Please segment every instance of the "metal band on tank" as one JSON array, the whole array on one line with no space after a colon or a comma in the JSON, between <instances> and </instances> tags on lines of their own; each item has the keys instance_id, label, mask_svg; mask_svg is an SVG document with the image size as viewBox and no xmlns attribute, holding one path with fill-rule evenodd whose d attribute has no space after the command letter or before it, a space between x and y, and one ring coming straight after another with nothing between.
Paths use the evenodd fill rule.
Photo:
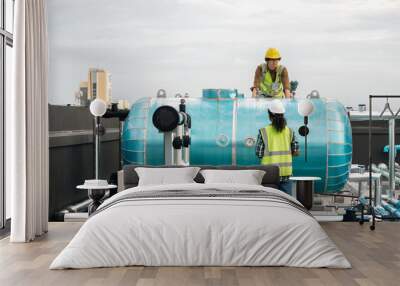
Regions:
<instances>
[{"instance_id":1,"label":"metal band on tank","mask_svg":"<svg viewBox=\"0 0 400 286\"><path fill-rule=\"evenodd\" d=\"M352 155L352 152L349 152L345 153L340 153L332 154L328 154L328 156L347 156Z\"/></svg>"},{"instance_id":2,"label":"metal band on tank","mask_svg":"<svg viewBox=\"0 0 400 286\"><path fill-rule=\"evenodd\" d=\"M232 139L231 137L232 143L232 165L237 165L237 159L236 140L237 122L237 106L238 102L237 99L235 99L233 100L232 117Z\"/></svg>"},{"instance_id":3,"label":"metal band on tank","mask_svg":"<svg viewBox=\"0 0 400 286\"><path fill-rule=\"evenodd\" d=\"M328 182L329 168L328 170L329 162L329 143L327 143L326 146L326 156L325 175L325 182L323 192L326 192L328 188ZM329 111L327 107L328 102L325 98L325 103L324 108L325 106L325 113L324 111L325 117L325 122L326 126L325 127L327 131L329 128L328 115ZM328 139L329 134L326 134Z\"/></svg>"},{"instance_id":4,"label":"metal band on tank","mask_svg":"<svg viewBox=\"0 0 400 286\"><path fill-rule=\"evenodd\" d=\"M152 98L148 98L147 103L146 109L146 115L144 121L144 135L143 142L144 147L143 158L143 162L145 166L147 163L147 142L148 124L148 115L151 103Z\"/></svg>"},{"instance_id":5,"label":"metal band on tank","mask_svg":"<svg viewBox=\"0 0 400 286\"><path fill-rule=\"evenodd\" d=\"M329 184L329 180L336 179L342 177L346 177L350 172L350 166L352 159L345 163L332 166L329 166L330 158L338 156L347 156L352 154L352 152L346 153L340 153L330 154L329 149L330 146L334 145L349 146L352 150L352 144L346 142L338 141L329 141L331 135L335 135L335 133L343 133L343 137L346 132L344 124L342 120L338 120L337 115L332 117L332 113L334 115L339 111L331 107L330 104L338 103L336 101L328 100L326 106L326 110L327 136L328 140L327 145L327 167L326 184L325 191L329 190L327 189L337 188L345 183L342 180L339 182ZM348 170L338 175L329 176L329 169L340 168L344 167L349 166ZM340 130L331 128L331 123L336 123L340 123ZM348 123L348 117L347 117L346 123Z\"/></svg>"},{"instance_id":6,"label":"metal band on tank","mask_svg":"<svg viewBox=\"0 0 400 286\"><path fill-rule=\"evenodd\" d=\"M346 172L339 175L331 176L328 178L337 178L342 177L346 175L351 171L349 170L347 171Z\"/></svg>"}]
</instances>

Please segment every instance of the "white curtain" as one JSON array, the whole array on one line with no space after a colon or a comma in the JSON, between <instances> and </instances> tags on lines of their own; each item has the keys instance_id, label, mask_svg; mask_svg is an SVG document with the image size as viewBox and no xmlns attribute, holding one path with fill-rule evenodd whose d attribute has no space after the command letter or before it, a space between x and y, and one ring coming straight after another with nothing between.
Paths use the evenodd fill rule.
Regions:
<instances>
[{"instance_id":1,"label":"white curtain","mask_svg":"<svg viewBox=\"0 0 400 286\"><path fill-rule=\"evenodd\" d=\"M11 98L6 98L7 111L6 118L6 161L7 171L6 175L7 187L11 187L11 233L10 242L27 242L47 232L48 227L48 108L48 57L47 24L45 0L15 0L14 49L13 93Z\"/></svg>"}]
</instances>

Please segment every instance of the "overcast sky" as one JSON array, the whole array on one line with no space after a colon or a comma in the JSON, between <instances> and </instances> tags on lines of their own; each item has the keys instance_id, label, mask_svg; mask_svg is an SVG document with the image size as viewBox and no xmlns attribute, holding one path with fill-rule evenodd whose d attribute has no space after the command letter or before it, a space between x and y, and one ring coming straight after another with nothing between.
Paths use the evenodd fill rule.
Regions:
<instances>
[{"instance_id":1,"label":"overcast sky","mask_svg":"<svg viewBox=\"0 0 400 286\"><path fill-rule=\"evenodd\" d=\"M400 0L323 0L250 1L236 0L151 0L143 1L121 0L48 0L48 24L50 52L50 74L49 101L53 104L64 104L71 103L81 80L86 80L89 67L105 68L112 73L113 100L126 99L132 102L141 97L154 96L159 88L164 88L170 96L178 92L183 93L187 92L192 96L200 96L202 88L236 88L249 97L256 65L263 61L265 49L270 46L279 48L283 57L282 64L288 68L290 79L299 81L298 96L305 96L313 89L319 90L322 97L336 98L344 104L355 106L359 103L367 103L368 93L400 93Z\"/></svg>"}]
</instances>

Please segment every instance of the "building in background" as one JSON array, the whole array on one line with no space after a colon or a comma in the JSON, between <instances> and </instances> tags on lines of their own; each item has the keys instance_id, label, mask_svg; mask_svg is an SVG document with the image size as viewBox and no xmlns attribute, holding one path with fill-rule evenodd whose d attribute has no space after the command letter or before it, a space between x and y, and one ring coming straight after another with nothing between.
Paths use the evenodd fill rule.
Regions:
<instances>
[{"instance_id":1,"label":"building in background","mask_svg":"<svg viewBox=\"0 0 400 286\"><path fill-rule=\"evenodd\" d=\"M118 109L123 110L125 109L126 110L130 108L129 101L124 99L122 100L123 99L119 100L118 99L118 103L117 105Z\"/></svg>"},{"instance_id":2,"label":"building in background","mask_svg":"<svg viewBox=\"0 0 400 286\"><path fill-rule=\"evenodd\" d=\"M106 102L107 106L111 106L111 74L104 69L90 68L88 75L88 90L87 97L89 102L97 98L101 99Z\"/></svg>"},{"instance_id":3,"label":"building in background","mask_svg":"<svg viewBox=\"0 0 400 286\"><path fill-rule=\"evenodd\" d=\"M129 101L120 99L121 100L116 100L112 104L112 93L111 74L107 71L103 69L94 68L90 68L88 72L88 81L81 81L79 85L79 90L75 92L75 100L74 105L81 106L89 106L92 101L97 98L101 99L106 103L108 108L116 109L129 109Z\"/></svg>"},{"instance_id":4,"label":"building in background","mask_svg":"<svg viewBox=\"0 0 400 286\"><path fill-rule=\"evenodd\" d=\"M81 96L87 100L88 98L88 82L86 81L81 81L80 84L80 88Z\"/></svg>"},{"instance_id":5,"label":"building in background","mask_svg":"<svg viewBox=\"0 0 400 286\"><path fill-rule=\"evenodd\" d=\"M81 106L89 106L90 103L88 99L88 82L86 81L82 81L80 82L79 91L77 91L75 96L76 104L76 105Z\"/></svg>"}]
</instances>

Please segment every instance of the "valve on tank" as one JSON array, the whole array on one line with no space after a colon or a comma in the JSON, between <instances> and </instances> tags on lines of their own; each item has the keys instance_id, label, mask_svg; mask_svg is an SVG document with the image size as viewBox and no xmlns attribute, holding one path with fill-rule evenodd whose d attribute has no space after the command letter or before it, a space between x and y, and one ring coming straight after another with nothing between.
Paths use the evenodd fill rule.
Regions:
<instances>
[{"instance_id":1,"label":"valve on tank","mask_svg":"<svg viewBox=\"0 0 400 286\"><path fill-rule=\"evenodd\" d=\"M178 112L173 106L166 105L158 107L155 111L152 118L153 124L160 132L164 133L164 160L165 165L189 165L189 151L191 139L190 140L191 117L186 111L186 106L185 99L181 98Z\"/></svg>"}]
</instances>

